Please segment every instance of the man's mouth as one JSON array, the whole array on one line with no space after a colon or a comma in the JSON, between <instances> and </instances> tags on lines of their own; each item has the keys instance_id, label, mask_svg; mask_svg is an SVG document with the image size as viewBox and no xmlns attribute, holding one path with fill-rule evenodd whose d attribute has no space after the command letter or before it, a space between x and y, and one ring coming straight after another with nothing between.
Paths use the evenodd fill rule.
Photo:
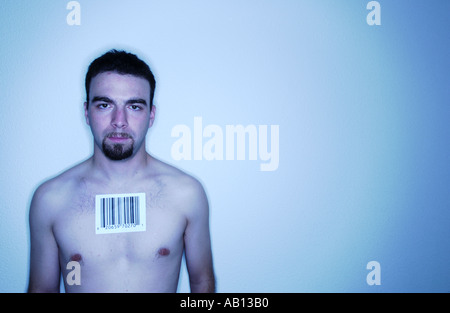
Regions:
<instances>
[{"instance_id":1,"label":"man's mouth","mask_svg":"<svg viewBox=\"0 0 450 313\"><path fill-rule=\"evenodd\" d=\"M110 133L105 137L112 141L118 142L122 142L133 138L128 133L124 133L115 132L111 133Z\"/></svg>"}]
</instances>

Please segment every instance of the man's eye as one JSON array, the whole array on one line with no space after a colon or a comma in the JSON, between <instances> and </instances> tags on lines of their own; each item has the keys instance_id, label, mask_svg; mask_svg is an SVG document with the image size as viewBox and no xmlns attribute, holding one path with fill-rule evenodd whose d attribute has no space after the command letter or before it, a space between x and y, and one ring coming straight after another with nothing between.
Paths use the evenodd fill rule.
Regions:
<instances>
[{"instance_id":1,"label":"man's eye","mask_svg":"<svg viewBox=\"0 0 450 313\"><path fill-rule=\"evenodd\" d=\"M109 108L107 107L110 106L106 103L100 103L102 104L98 104L97 107L101 109Z\"/></svg>"},{"instance_id":2,"label":"man's eye","mask_svg":"<svg viewBox=\"0 0 450 313\"><path fill-rule=\"evenodd\" d=\"M141 109L141 107L137 105L130 105L130 108L135 111L137 111Z\"/></svg>"}]
</instances>

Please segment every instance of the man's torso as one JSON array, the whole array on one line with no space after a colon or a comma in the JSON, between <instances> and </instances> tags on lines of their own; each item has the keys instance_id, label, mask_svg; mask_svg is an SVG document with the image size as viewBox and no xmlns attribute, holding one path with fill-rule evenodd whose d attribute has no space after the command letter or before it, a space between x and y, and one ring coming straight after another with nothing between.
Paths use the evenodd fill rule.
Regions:
<instances>
[{"instance_id":1,"label":"man's torso","mask_svg":"<svg viewBox=\"0 0 450 313\"><path fill-rule=\"evenodd\" d=\"M70 292L88 292L92 291L115 292L130 292L137 291L160 292L176 292L180 267L183 252L183 238L187 223L186 217L182 210L182 205L174 193L173 178L166 175L161 175L149 177L130 186L106 186L87 175L83 175L83 171L73 171L72 177L66 178L60 190L65 204L53 217L53 233L59 249L59 259L66 290ZM146 193L146 231L103 234L96 234L95 215L95 196L101 194ZM80 265L80 285L68 285L66 277L73 267L65 268L70 261L77 261Z\"/></svg>"}]
</instances>

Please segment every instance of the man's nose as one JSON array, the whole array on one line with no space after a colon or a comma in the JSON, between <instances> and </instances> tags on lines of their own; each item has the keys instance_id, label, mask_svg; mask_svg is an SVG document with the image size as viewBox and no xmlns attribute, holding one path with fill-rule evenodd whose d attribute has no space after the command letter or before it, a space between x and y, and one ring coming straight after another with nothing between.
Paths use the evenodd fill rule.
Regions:
<instances>
[{"instance_id":1,"label":"man's nose","mask_svg":"<svg viewBox=\"0 0 450 313\"><path fill-rule=\"evenodd\" d=\"M114 111L111 123L113 127L118 128L124 128L128 126L127 118L125 108L121 108L117 107Z\"/></svg>"}]
</instances>

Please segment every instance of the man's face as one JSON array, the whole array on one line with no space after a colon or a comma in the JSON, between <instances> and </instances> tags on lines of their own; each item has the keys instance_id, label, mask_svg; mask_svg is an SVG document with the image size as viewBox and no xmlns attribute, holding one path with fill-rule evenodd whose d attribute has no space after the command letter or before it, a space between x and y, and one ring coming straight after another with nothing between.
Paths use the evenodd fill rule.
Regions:
<instances>
[{"instance_id":1,"label":"man's face","mask_svg":"<svg viewBox=\"0 0 450 313\"><path fill-rule=\"evenodd\" d=\"M87 124L90 125L93 134L96 147L102 151L110 160L123 160L132 156L141 149L145 149L145 138L148 128L153 124L155 108L150 111L150 84L146 79L130 75L124 75L113 72L107 72L99 74L92 79L90 87L89 107L85 102L85 115Z\"/></svg>"}]
</instances>

